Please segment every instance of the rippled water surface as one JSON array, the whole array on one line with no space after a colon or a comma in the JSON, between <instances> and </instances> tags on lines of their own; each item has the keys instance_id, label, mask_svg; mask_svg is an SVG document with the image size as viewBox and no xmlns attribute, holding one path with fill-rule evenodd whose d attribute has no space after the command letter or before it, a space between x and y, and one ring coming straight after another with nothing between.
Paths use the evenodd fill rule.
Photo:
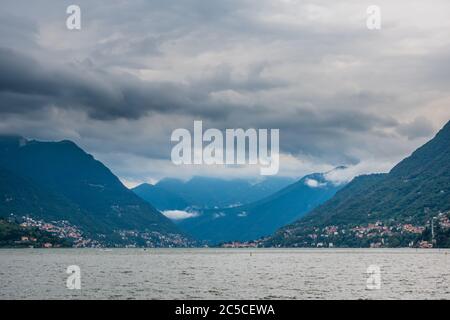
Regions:
<instances>
[{"instance_id":1,"label":"rippled water surface","mask_svg":"<svg viewBox=\"0 0 450 320\"><path fill-rule=\"evenodd\" d=\"M250 250L228 249L157 249L153 250L131 249L102 250L98 249L25 249L21 250L0 250L0 299L231 299L446 299L450 299L450 250L382 249L316 249L260 249ZM66 270L69 265L78 265L81 269L81 290L70 290L66 288ZM379 290L368 290L366 269L371 265L378 265L381 270L381 284Z\"/></svg>"}]
</instances>

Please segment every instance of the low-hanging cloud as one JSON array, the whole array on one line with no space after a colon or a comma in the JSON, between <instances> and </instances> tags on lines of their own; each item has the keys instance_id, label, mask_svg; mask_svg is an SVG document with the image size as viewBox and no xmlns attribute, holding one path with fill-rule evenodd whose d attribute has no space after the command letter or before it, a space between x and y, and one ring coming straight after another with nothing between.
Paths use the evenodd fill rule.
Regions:
<instances>
[{"instance_id":1,"label":"low-hanging cloud","mask_svg":"<svg viewBox=\"0 0 450 320\"><path fill-rule=\"evenodd\" d=\"M166 210L162 212L166 217L172 220L182 220L190 218L197 217L198 215L199 214L195 212L191 212L180 210Z\"/></svg>"}]
</instances>

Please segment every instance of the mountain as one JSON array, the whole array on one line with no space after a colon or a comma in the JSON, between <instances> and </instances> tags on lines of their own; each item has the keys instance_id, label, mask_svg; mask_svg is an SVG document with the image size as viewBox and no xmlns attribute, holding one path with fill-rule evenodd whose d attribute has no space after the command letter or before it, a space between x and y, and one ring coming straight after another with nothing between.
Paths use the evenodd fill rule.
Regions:
<instances>
[{"instance_id":1,"label":"mountain","mask_svg":"<svg viewBox=\"0 0 450 320\"><path fill-rule=\"evenodd\" d=\"M418 149L410 156L399 163L387 174L361 176L356 178L327 202L293 224L281 229L273 236L266 241L266 245L283 246L310 246L316 243L328 243L339 244L343 246L355 246L382 245L391 246L404 245L419 240L423 240L420 231L429 228L431 219L435 220L438 227L447 225L445 212L450 211L450 121L433 139ZM327 230L334 229L331 236Z\"/></svg>"},{"instance_id":2,"label":"mountain","mask_svg":"<svg viewBox=\"0 0 450 320\"><path fill-rule=\"evenodd\" d=\"M17 175L10 171L0 167L0 216L4 217L21 214L26 215L30 214L35 217L45 219L50 221L55 220L70 220L77 225L90 225L93 231L95 225L93 219L83 210L77 205L62 195L52 192L40 187L31 180Z\"/></svg>"},{"instance_id":3,"label":"mountain","mask_svg":"<svg viewBox=\"0 0 450 320\"><path fill-rule=\"evenodd\" d=\"M132 191L144 200L150 203L154 206L159 210L181 210L185 209L191 205L187 201L177 194L160 187L146 183L144 183L132 189Z\"/></svg>"},{"instance_id":4,"label":"mountain","mask_svg":"<svg viewBox=\"0 0 450 320\"><path fill-rule=\"evenodd\" d=\"M166 178L160 181L151 188L148 186L139 186L132 190L146 200L148 199L157 208L161 210L176 209L185 209L181 207L186 203L188 207L207 208L218 208L234 206L253 202L259 200L276 192L294 182L293 178L283 177L268 177L260 181L255 182L243 179L230 179L230 180L197 176L187 181L183 181L178 179ZM176 200L172 203L170 200Z\"/></svg>"},{"instance_id":5,"label":"mountain","mask_svg":"<svg viewBox=\"0 0 450 320\"><path fill-rule=\"evenodd\" d=\"M310 210L332 197L341 187L330 182L325 178L325 174L316 173L316 174L309 175L277 192L261 200L248 204L236 207L222 209L204 210L199 216L181 221L178 226L197 239L215 243L236 240L242 241L254 239L263 236L271 234L278 228L294 221Z\"/></svg>"},{"instance_id":6,"label":"mountain","mask_svg":"<svg viewBox=\"0 0 450 320\"><path fill-rule=\"evenodd\" d=\"M135 243L153 245L161 244L162 239L172 234L179 242L180 232L176 226L153 207L126 188L108 168L70 141L48 142L28 141L21 137L3 135L0 139L0 217L11 216L30 216L44 221L67 220L81 229L87 235L110 245Z\"/></svg>"}]
</instances>

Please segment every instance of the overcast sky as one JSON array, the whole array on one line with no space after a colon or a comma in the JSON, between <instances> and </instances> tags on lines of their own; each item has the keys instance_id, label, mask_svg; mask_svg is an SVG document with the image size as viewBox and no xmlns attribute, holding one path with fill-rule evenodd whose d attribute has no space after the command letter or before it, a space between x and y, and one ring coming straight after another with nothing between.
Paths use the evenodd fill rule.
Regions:
<instances>
[{"instance_id":1,"label":"overcast sky","mask_svg":"<svg viewBox=\"0 0 450 320\"><path fill-rule=\"evenodd\" d=\"M177 128L193 129L193 120L202 120L205 128L280 128L281 175L299 177L307 173L326 170L339 165L350 166L345 175L387 171L396 163L433 136L450 118L450 4L449 0L367 1L222 0L88 1L3 1L0 5L0 133L17 133L31 139L48 140L73 140L108 166L129 186L146 180L152 182L167 176L186 178L192 175L258 177L259 168L199 167L176 167L170 162L171 132ZM80 32L66 29L66 9L71 3L81 6L82 24ZM368 30L366 26L366 8L374 3L381 7L382 30Z\"/></svg>"}]
</instances>

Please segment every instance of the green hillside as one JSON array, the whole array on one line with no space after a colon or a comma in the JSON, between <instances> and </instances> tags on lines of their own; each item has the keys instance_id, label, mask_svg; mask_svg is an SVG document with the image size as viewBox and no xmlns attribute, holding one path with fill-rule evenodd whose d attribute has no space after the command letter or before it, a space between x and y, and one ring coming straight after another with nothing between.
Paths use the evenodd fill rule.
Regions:
<instances>
[{"instance_id":1,"label":"green hillside","mask_svg":"<svg viewBox=\"0 0 450 320\"><path fill-rule=\"evenodd\" d=\"M429 227L432 218L437 219L438 215L450 211L450 122L434 138L396 166L388 174L380 175L373 175L357 177L330 200L293 224L281 229L266 241L266 245L283 246L309 246L319 243L346 246L366 246L374 242L385 238L380 244L385 245L384 241L396 237L395 244L423 240L418 233L415 238L403 230L407 224L423 228ZM381 223L384 229L380 228L378 238L374 236L373 242L365 237L355 241L349 234L359 227L364 228L370 228L369 223ZM329 227L337 228L337 235L328 233Z\"/></svg>"},{"instance_id":2,"label":"green hillside","mask_svg":"<svg viewBox=\"0 0 450 320\"><path fill-rule=\"evenodd\" d=\"M127 244L150 245L172 244L170 238L174 238L174 243L180 243L184 237L175 225L149 204L127 189L109 169L70 141L48 142L28 141L20 137L0 137L0 217L13 216L28 216L48 222L54 220L67 220L81 229L87 236L92 237L108 245L123 245Z\"/></svg>"}]
</instances>

